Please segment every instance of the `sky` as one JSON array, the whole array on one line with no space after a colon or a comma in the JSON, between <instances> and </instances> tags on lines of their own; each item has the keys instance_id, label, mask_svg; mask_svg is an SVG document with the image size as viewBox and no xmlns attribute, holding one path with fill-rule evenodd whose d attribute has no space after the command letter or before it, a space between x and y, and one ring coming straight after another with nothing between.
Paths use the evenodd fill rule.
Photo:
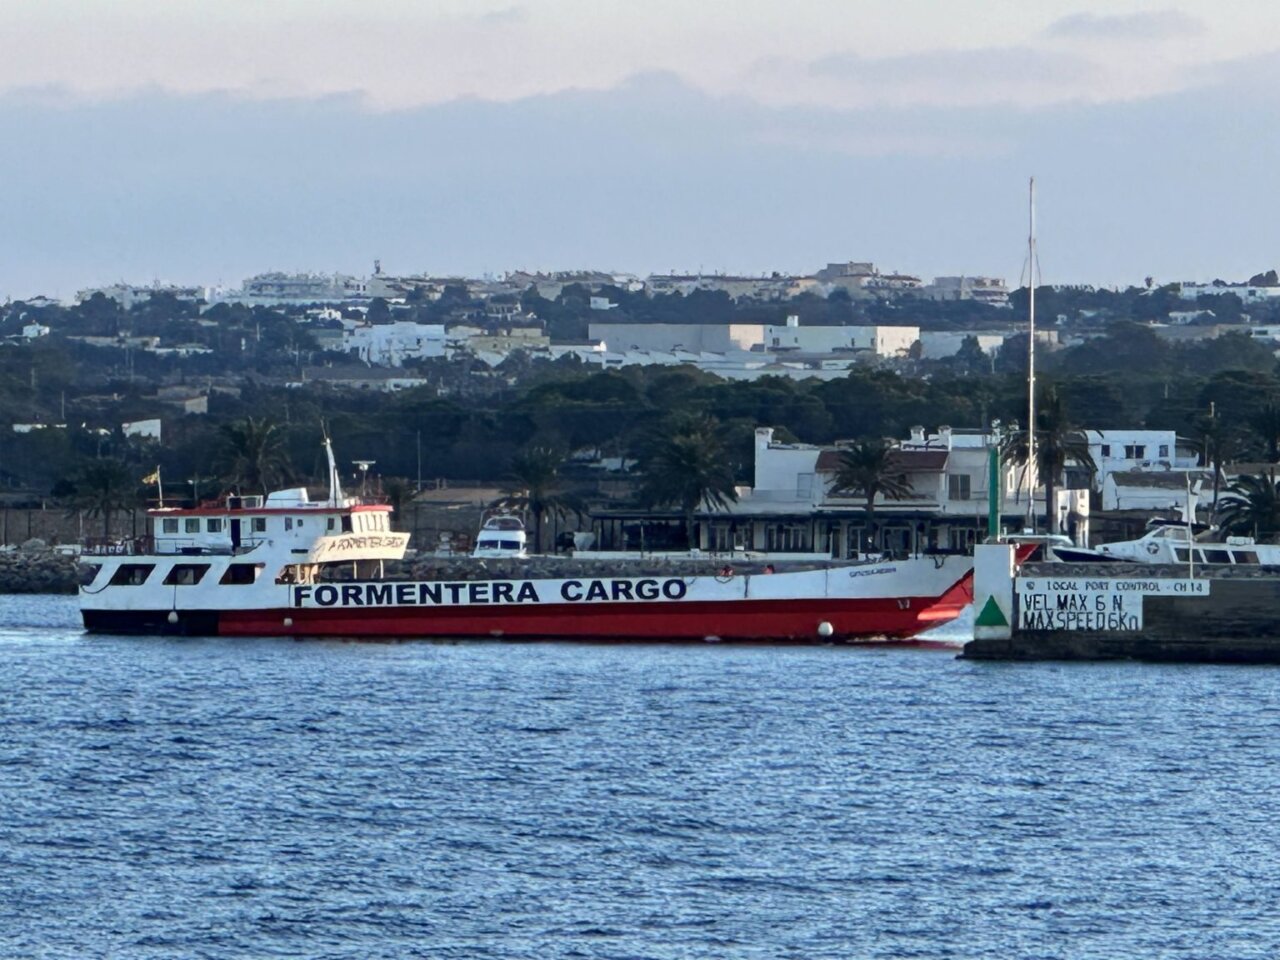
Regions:
<instances>
[{"instance_id":1,"label":"sky","mask_svg":"<svg viewBox=\"0 0 1280 960\"><path fill-rule=\"evenodd\" d=\"M1081 3L1056 0L729 0L618 2L614 0L218 0L6 0L0 79L0 296L72 295L78 288L124 280L233 285L266 269L367 273L379 257L387 271L476 274L514 269L598 268L623 271L810 272L830 261L863 260L918 275L989 274L1019 282L1025 263L1028 177L1036 176L1040 272L1045 282L1110 284L1245 277L1280 264L1280 195L1270 187L1280 154L1280 7L1252 0Z\"/></svg>"}]
</instances>

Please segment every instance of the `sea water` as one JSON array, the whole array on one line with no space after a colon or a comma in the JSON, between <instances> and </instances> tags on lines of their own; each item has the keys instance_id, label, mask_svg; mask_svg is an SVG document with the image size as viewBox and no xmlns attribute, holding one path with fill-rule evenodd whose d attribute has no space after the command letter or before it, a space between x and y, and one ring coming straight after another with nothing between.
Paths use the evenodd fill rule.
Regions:
<instances>
[{"instance_id":1,"label":"sea water","mask_svg":"<svg viewBox=\"0 0 1280 960\"><path fill-rule=\"evenodd\" d=\"M946 652L904 649L465 643L367 643L84 637L70 598L0 598L0 957L163 957L436 958L1273 957L1280 953L1280 674L1269 668L967 663Z\"/></svg>"}]
</instances>

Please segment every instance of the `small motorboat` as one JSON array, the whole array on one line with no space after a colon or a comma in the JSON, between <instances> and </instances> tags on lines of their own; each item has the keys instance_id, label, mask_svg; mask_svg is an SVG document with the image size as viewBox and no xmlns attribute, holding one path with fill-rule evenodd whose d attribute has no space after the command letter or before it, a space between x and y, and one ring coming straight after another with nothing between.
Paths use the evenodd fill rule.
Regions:
<instances>
[{"instance_id":1,"label":"small motorboat","mask_svg":"<svg viewBox=\"0 0 1280 960\"><path fill-rule=\"evenodd\" d=\"M476 558L527 558L527 537L525 525L521 519L515 515L503 513L489 517L484 521L476 539L472 554Z\"/></svg>"}]
</instances>

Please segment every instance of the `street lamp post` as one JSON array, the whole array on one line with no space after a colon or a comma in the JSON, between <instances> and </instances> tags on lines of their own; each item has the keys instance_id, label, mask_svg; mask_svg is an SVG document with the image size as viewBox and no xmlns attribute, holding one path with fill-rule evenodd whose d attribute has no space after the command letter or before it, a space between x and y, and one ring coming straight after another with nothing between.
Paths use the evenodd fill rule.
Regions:
<instances>
[{"instance_id":1,"label":"street lamp post","mask_svg":"<svg viewBox=\"0 0 1280 960\"><path fill-rule=\"evenodd\" d=\"M360 470L361 476L361 494L362 498L367 497L367 479L369 468L374 465L377 461L367 460L357 460L352 462Z\"/></svg>"}]
</instances>

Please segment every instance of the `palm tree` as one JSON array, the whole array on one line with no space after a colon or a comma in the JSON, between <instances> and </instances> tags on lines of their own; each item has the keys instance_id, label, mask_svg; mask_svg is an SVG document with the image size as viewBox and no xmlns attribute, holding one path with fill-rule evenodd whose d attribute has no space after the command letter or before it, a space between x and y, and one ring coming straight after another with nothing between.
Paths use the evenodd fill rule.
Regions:
<instances>
[{"instance_id":1,"label":"palm tree","mask_svg":"<svg viewBox=\"0 0 1280 960\"><path fill-rule=\"evenodd\" d=\"M642 499L651 506L679 506L683 516L687 543L690 549L695 548L695 515L701 505L713 510L727 509L729 504L737 500L734 478L727 451L718 432L718 425L710 418L699 418L676 425L654 443L643 459L643 481L640 493Z\"/></svg>"},{"instance_id":2,"label":"palm tree","mask_svg":"<svg viewBox=\"0 0 1280 960\"><path fill-rule=\"evenodd\" d=\"M871 438L857 441L840 451L839 460L831 489L832 494L864 497L868 531L872 529L876 497L881 495L890 500L901 500L910 496L914 490L902 467L896 446L892 440Z\"/></svg>"},{"instance_id":3,"label":"palm tree","mask_svg":"<svg viewBox=\"0 0 1280 960\"><path fill-rule=\"evenodd\" d=\"M1249 418L1249 422L1262 438L1266 445L1269 463L1275 463L1280 462L1280 405L1274 397L1268 399L1265 404L1253 413Z\"/></svg>"},{"instance_id":4,"label":"palm tree","mask_svg":"<svg viewBox=\"0 0 1280 960\"><path fill-rule=\"evenodd\" d=\"M1049 387L1037 407L1035 482L1044 486L1046 494L1046 510L1050 534L1058 532L1058 518L1055 503L1058 486L1062 483L1066 466L1073 462L1094 474L1097 468L1090 452L1087 435L1070 422L1061 397L1056 388ZM1026 468L1028 462L1027 433L1024 429L1007 435L1002 442L1001 458Z\"/></svg>"},{"instance_id":5,"label":"palm tree","mask_svg":"<svg viewBox=\"0 0 1280 960\"><path fill-rule=\"evenodd\" d=\"M1280 486L1277 482L1274 470L1264 474L1240 476L1233 480L1219 501L1217 512L1217 521L1225 534L1250 535L1262 540L1272 538L1280 531Z\"/></svg>"},{"instance_id":6,"label":"palm tree","mask_svg":"<svg viewBox=\"0 0 1280 960\"><path fill-rule=\"evenodd\" d=\"M227 481L231 486L241 490L261 490L264 494L277 487L292 475L282 436L275 424L266 419L247 418L224 425L221 429L223 452L222 458Z\"/></svg>"},{"instance_id":7,"label":"palm tree","mask_svg":"<svg viewBox=\"0 0 1280 960\"><path fill-rule=\"evenodd\" d=\"M405 523L403 509L406 503L411 502L416 492L413 482L404 477L389 477L383 479L381 483L382 491L393 511L393 516L403 530Z\"/></svg>"},{"instance_id":8,"label":"palm tree","mask_svg":"<svg viewBox=\"0 0 1280 960\"><path fill-rule=\"evenodd\" d=\"M563 491L559 471L565 460L560 453L548 447L533 447L515 456L508 466L508 483L504 497L497 502L503 508L523 511L532 517L534 528L534 551L541 551L543 521L548 516L562 516L568 511L577 507L575 499Z\"/></svg>"},{"instance_id":9,"label":"palm tree","mask_svg":"<svg viewBox=\"0 0 1280 960\"><path fill-rule=\"evenodd\" d=\"M1202 446L1204 463L1213 470L1212 510L1216 511L1219 502L1221 481L1224 475L1222 465L1241 455L1246 449L1240 424L1232 418L1219 416L1211 406L1210 412L1193 418L1193 427L1203 438Z\"/></svg>"},{"instance_id":10,"label":"palm tree","mask_svg":"<svg viewBox=\"0 0 1280 960\"><path fill-rule=\"evenodd\" d=\"M95 459L86 463L78 470L73 479L74 492L71 501L74 509L83 511L91 517L101 517L103 521L103 539L109 539L111 535L111 521L116 511L129 509L137 504L139 483L133 472L120 461L112 459Z\"/></svg>"}]
</instances>

